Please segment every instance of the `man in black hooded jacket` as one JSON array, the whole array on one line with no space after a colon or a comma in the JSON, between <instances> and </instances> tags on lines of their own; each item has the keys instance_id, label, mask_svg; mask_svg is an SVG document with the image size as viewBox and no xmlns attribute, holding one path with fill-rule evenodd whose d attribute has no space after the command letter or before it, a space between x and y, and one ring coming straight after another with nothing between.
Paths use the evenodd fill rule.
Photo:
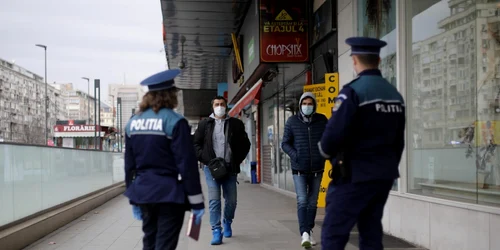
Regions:
<instances>
[{"instance_id":1,"label":"man in black hooded jacket","mask_svg":"<svg viewBox=\"0 0 500 250\"><path fill-rule=\"evenodd\" d=\"M320 153L317 145L321 138L328 121L325 115L316 113L317 103L313 93L307 92L301 96L299 104L301 109L298 114L289 118L286 123L282 142L281 146L283 151L290 157L293 176L297 197L297 209L300 233L302 237L301 245L307 249L316 244L311 233L314 226L317 209L317 203L320 186L324 170L325 160Z\"/></svg>"}]
</instances>

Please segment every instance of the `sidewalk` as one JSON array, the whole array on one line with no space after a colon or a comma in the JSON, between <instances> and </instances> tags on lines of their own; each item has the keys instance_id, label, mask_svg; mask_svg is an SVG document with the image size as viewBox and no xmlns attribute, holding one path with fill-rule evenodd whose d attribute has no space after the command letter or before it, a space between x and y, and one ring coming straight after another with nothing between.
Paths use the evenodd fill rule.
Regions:
<instances>
[{"instance_id":1,"label":"sidewalk","mask_svg":"<svg viewBox=\"0 0 500 250\"><path fill-rule=\"evenodd\" d=\"M296 216L296 201L292 198L256 185L249 184L240 180L238 192L238 206L235 220L233 224L233 237L229 239L224 238L224 244L217 246L210 246L211 234L208 211L203 218L202 231L199 242L197 242L185 236L185 228L183 228L177 249L184 250L203 250L207 249L234 250L280 250L301 249ZM125 196L119 196L98 208L33 244L25 249L56 249L60 250L67 249L78 249L99 250L104 249L115 250L142 249L141 236L142 238L141 222L133 219L130 206ZM418 249L405 242L387 235L384 241L385 249ZM314 231L315 240L320 241L321 226L324 215L318 215L317 222L318 227ZM357 234L353 232L350 242L346 249L351 250L357 249ZM205 198L207 193L203 173L202 175ZM312 249L321 249L320 243ZM185 219L187 225L188 214L186 214Z\"/></svg>"}]
</instances>

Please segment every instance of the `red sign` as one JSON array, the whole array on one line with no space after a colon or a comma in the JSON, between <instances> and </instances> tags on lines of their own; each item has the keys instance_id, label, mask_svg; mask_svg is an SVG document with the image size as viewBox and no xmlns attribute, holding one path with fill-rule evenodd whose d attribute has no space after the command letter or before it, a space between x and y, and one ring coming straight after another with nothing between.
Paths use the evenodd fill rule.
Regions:
<instances>
[{"instance_id":1,"label":"red sign","mask_svg":"<svg viewBox=\"0 0 500 250\"><path fill-rule=\"evenodd\" d=\"M92 125L58 125L54 126L54 132L94 132L96 126ZM100 131L100 129L96 130L99 131Z\"/></svg>"},{"instance_id":2,"label":"red sign","mask_svg":"<svg viewBox=\"0 0 500 250\"><path fill-rule=\"evenodd\" d=\"M309 62L308 34L308 1L302 0L289 0L285 1L275 0L260 0L260 58L262 62L276 63L297 62Z\"/></svg>"}]
</instances>

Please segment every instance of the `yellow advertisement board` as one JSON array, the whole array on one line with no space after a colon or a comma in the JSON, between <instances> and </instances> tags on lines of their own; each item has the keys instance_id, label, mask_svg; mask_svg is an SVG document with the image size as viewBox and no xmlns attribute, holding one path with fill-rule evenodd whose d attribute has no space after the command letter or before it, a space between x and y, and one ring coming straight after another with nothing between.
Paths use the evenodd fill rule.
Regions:
<instances>
[{"instance_id":1,"label":"yellow advertisement board","mask_svg":"<svg viewBox=\"0 0 500 250\"><path fill-rule=\"evenodd\" d=\"M500 141L500 124L497 123L500 121L495 120L491 120L489 121L476 121L475 124L475 130L476 128L475 135L476 133L475 140L476 146L480 147L492 144L498 144Z\"/></svg>"},{"instance_id":2,"label":"yellow advertisement board","mask_svg":"<svg viewBox=\"0 0 500 250\"><path fill-rule=\"evenodd\" d=\"M339 77L338 73L326 73L325 76L325 83L319 84L308 85L304 86L304 92L311 92L315 94L317 102L317 113L324 114L327 118L331 117L332 110L334 103L334 98L338 96L339 88ZM322 208L326 206L326 193L330 180L328 173L332 168L331 164L328 160L325 164L325 170L321 184L320 189L318 200L318 207Z\"/></svg>"}]
</instances>

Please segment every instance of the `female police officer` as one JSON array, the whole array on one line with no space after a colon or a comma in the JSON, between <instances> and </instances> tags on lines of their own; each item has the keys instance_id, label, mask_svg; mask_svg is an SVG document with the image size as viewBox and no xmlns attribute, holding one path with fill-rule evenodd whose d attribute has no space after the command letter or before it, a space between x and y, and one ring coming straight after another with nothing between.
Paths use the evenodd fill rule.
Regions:
<instances>
[{"instance_id":1,"label":"female police officer","mask_svg":"<svg viewBox=\"0 0 500 250\"><path fill-rule=\"evenodd\" d=\"M182 227L185 211L191 209L196 219L196 223L200 224L204 211L204 203L195 153L188 122L179 114L173 110L177 104L177 91L174 85L174 79L181 71L174 69L158 73L144 80L141 85L148 86L149 90L141 102L139 112L131 118L126 127L125 176L127 189L125 193L133 206L134 215L143 221L142 229L144 233L143 242L143 249L169 250L176 248L180 231Z\"/></svg>"}]
</instances>

